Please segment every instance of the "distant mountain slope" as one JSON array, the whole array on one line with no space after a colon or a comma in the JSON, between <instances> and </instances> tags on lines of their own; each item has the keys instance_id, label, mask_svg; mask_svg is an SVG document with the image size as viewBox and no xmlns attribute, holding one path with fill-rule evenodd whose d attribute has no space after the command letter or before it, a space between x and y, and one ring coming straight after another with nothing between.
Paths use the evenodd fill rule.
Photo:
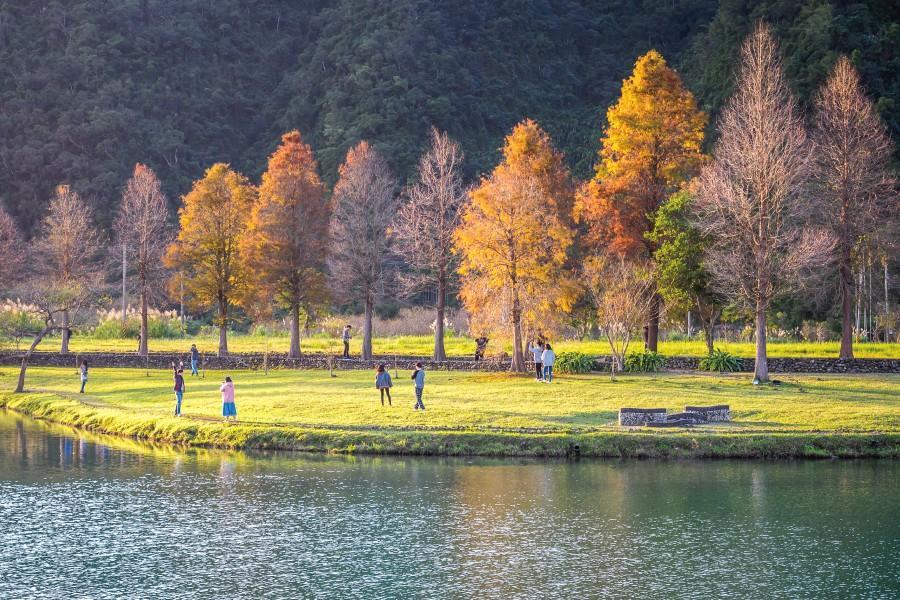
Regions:
<instances>
[{"instance_id":1,"label":"distant mountain slope","mask_svg":"<svg viewBox=\"0 0 900 600\"><path fill-rule=\"evenodd\" d=\"M255 179L284 129L299 128L315 148L326 180L331 182L347 147L365 137L383 151L402 177L411 175L431 124L448 130L464 145L472 177L494 166L503 135L520 119L528 115L544 124L579 175L589 174L605 112L637 56L653 46L681 68L707 108L715 109L728 92L734 51L753 19L766 16L786 38L789 70L805 95L818 84L837 52L856 50L866 80L897 133L900 25L893 2L839 3L751 2L704 0L589 1L563 0L457 0L449 3L418 0L304 0L50 0L21 7L0 3L0 199L26 228L34 228L56 183L67 182L94 202L103 221L110 222L122 185L136 161L146 162L158 172L174 205L211 163L224 160Z\"/></svg>"}]
</instances>

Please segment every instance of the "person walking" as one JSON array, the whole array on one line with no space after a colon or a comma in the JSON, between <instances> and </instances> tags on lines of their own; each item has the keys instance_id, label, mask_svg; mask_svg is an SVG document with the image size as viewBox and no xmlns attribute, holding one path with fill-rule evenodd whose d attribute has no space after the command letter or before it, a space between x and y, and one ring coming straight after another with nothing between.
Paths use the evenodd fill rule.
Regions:
<instances>
[{"instance_id":1,"label":"person walking","mask_svg":"<svg viewBox=\"0 0 900 600\"><path fill-rule=\"evenodd\" d=\"M541 361L543 365L544 374L543 381L547 383L552 383L553 373L553 367L555 360L555 353L549 343L544 343L544 350L541 357Z\"/></svg>"},{"instance_id":2,"label":"person walking","mask_svg":"<svg viewBox=\"0 0 900 600\"><path fill-rule=\"evenodd\" d=\"M185 388L185 383L183 375L183 368L177 368L174 362L172 364L174 375L173 373L174 383L174 389L176 400L174 415L177 417L181 417L181 409L183 400L183 396Z\"/></svg>"},{"instance_id":3,"label":"person walking","mask_svg":"<svg viewBox=\"0 0 900 600\"><path fill-rule=\"evenodd\" d=\"M542 357L544 350L544 343L539 340L534 340L530 348L531 354L532 352L537 381L542 381L543 377L543 366Z\"/></svg>"},{"instance_id":4,"label":"person walking","mask_svg":"<svg viewBox=\"0 0 900 600\"><path fill-rule=\"evenodd\" d=\"M192 376L199 375L198 368L200 361L200 354L195 344L191 344L190 352L191 374Z\"/></svg>"},{"instance_id":5,"label":"person walking","mask_svg":"<svg viewBox=\"0 0 900 600\"><path fill-rule=\"evenodd\" d=\"M234 385L230 377L226 375L224 382L220 387L220 391L222 395L222 413L225 421L232 420L236 420L237 413L235 404Z\"/></svg>"},{"instance_id":6,"label":"person walking","mask_svg":"<svg viewBox=\"0 0 900 600\"><path fill-rule=\"evenodd\" d=\"M88 365L87 361L83 359L80 364L79 370L80 376L81 385L80 392L81 394L85 393L85 387L88 380Z\"/></svg>"},{"instance_id":7,"label":"person walking","mask_svg":"<svg viewBox=\"0 0 900 600\"><path fill-rule=\"evenodd\" d=\"M350 344L352 326L350 324L346 324L343 330L342 336L343 346L343 359L350 359L349 346L349 342Z\"/></svg>"},{"instance_id":8,"label":"person walking","mask_svg":"<svg viewBox=\"0 0 900 600\"><path fill-rule=\"evenodd\" d=\"M380 364L377 369L375 381L376 387L380 392L381 398L381 405L384 406L385 393L387 395L388 405L392 407L392 402L390 393L390 389L392 386L392 381L389 373L386 368L385 364Z\"/></svg>"},{"instance_id":9,"label":"person walking","mask_svg":"<svg viewBox=\"0 0 900 600\"><path fill-rule=\"evenodd\" d=\"M419 410L417 409L426 410L422 400L425 378L425 373L423 363L417 361L415 370L413 373L411 378L415 384L416 403L414 406L414 410Z\"/></svg>"}]
</instances>

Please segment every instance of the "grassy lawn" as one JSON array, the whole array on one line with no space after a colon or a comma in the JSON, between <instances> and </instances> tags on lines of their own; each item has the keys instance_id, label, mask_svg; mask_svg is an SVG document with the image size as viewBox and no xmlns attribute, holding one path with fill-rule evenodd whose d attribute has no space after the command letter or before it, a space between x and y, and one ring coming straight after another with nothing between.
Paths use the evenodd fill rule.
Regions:
<instances>
[{"instance_id":1,"label":"grassy lawn","mask_svg":"<svg viewBox=\"0 0 900 600\"><path fill-rule=\"evenodd\" d=\"M343 451L457 454L561 454L569 444L578 443L586 454L663 456L692 454L707 455L816 455L842 452L832 437L867 444L875 443L888 455L900 454L900 375L865 376L785 376L781 386L752 387L746 375L688 375L626 376L613 383L606 377L564 376L552 385L540 384L526 377L501 374L429 372L424 398L427 412L412 411L413 391L408 372L395 377L394 407L381 407L374 385L374 373L343 370L334 378L321 371L234 372L239 423L221 424L218 385L224 373L209 371L205 379L188 377L182 419L170 416L174 405L170 372L93 368L86 395L77 394L79 383L73 368L29 368L27 395L6 393L14 386L15 369L5 366L0 374L0 404L56 421L112 433L174 442L232 447L274 447ZM624 430L616 425L618 407L664 407L674 412L689 404L720 404L730 404L734 423L673 432L669 430Z\"/></svg>"},{"instance_id":2,"label":"grassy lawn","mask_svg":"<svg viewBox=\"0 0 900 600\"><path fill-rule=\"evenodd\" d=\"M429 336L374 338L373 347L377 355L402 355L431 356L434 339ZM768 345L769 357L838 357L839 342L782 342L769 340ZM229 337L229 349L233 352L264 352L267 348L273 352L287 352L289 345L288 337L265 337L234 334ZM105 351L122 352L136 352L137 340L101 339L75 335L71 340L70 347L73 352ZM192 343L196 343L201 352L216 353L219 340L210 336L180 339L150 339L150 351L185 353ZM859 343L854 345L856 358L900 358L900 343ZM672 356L703 356L707 352L703 341L665 341L660 343L660 353ZM609 354L608 346L604 340L563 341L553 342L557 352L579 351L591 355ZM302 339L302 350L306 352L327 353L340 353L342 346L338 339L320 335ZM448 355L454 357L469 357L473 355L475 344L469 337L446 337L445 344ZM755 344L747 342L719 342L715 345L737 356L750 357L755 356ZM492 341L488 348L488 355L512 351L509 343ZM45 351L53 351L59 348L59 338L47 338L38 349ZM357 335L351 342L351 352L359 355L362 339ZM0 341L0 349L15 349L15 344L8 340ZM632 346L636 351L642 349L639 341ZM26 345L22 341L20 349Z\"/></svg>"}]
</instances>

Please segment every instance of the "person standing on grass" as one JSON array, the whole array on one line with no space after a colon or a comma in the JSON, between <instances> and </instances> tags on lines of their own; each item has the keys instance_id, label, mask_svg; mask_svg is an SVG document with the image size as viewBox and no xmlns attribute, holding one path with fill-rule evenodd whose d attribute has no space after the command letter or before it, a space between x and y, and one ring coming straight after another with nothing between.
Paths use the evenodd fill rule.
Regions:
<instances>
[{"instance_id":1,"label":"person standing on grass","mask_svg":"<svg viewBox=\"0 0 900 600\"><path fill-rule=\"evenodd\" d=\"M349 347L351 336L352 325L346 324L343 330L342 336L343 346L343 359L350 359Z\"/></svg>"},{"instance_id":2,"label":"person standing on grass","mask_svg":"<svg viewBox=\"0 0 900 600\"><path fill-rule=\"evenodd\" d=\"M415 384L416 403L414 406L414 410L419 410L417 409L425 410L425 407L422 401L422 396L424 387L425 373L423 363L417 361L415 370L413 373L411 378Z\"/></svg>"},{"instance_id":3,"label":"person standing on grass","mask_svg":"<svg viewBox=\"0 0 900 600\"><path fill-rule=\"evenodd\" d=\"M195 344L191 344L190 352L191 374L192 376L199 375L198 369L198 365L200 361L200 354Z\"/></svg>"},{"instance_id":4,"label":"person standing on grass","mask_svg":"<svg viewBox=\"0 0 900 600\"><path fill-rule=\"evenodd\" d=\"M85 388L88 378L88 365L87 361L83 359L80 364L79 370L80 376L81 385L80 392L81 394L85 393Z\"/></svg>"},{"instance_id":5,"label":"person standing on grass","mask_svg":"<svg viewBox=\"0 0 900 600\"><path fill-rule=\"evenodd\" d=\"M544 345L543 341L535 339L530 347L530 350L533 356L537 382L543 380L543 366L542 357L544 350Z\"/></svg>"},{"instance_id":6,"label":"person standing on grass","mask_svg":"<svg viewBox=\"0 0 900 600\"><path fill-rule=\"evenodd\" d=\"M172 364L174 373L174 389L176 400L175 412L174 413L176 417L181 417L181 409L185 387L185 383L183 375L183 369L176 368L174 361Z\"/></svg>"},{"instance_id":7,"label":"person standing on grass","mask_svg":"<svg viewBox=\"0 0 900 600\"><path fill-rule=\"evenodd\" d=\"M222 400L223 406L222 413L225 421L232 420L236 420L237 413L236 411L234 391L234 385L231 378L226 375L224 382L220 387L220 391L222 395Z\"/></svg>"},{"instance_id":8,"label":"person standing on grass","mask_svg":"<svg viewBox=\"0 0 900 600\"><path fill-rule=\"evenodd\" d=\"M377 369L375 381L376 387L380 392L381 398L381 405L384 406L385 393L387 395L388 405L392 407L392 402L390 393L390 389L392 386L392 381L389 373L386 368L385 364L380 364Z\"/></svg>"},{"instance_id":9,"label":"person standing on grass","mask_svg":"<svg viewBox=\"0 0 900 600\"><path fill-rule=\"evenodd\" d=\"M541 357L541 361L543 365L544 375L543 381L547 383L552 383L553 373L553 367L555 360L555 354L550 344L545 342L544 346L544 350Z\"/></svg>"}]
</instances>

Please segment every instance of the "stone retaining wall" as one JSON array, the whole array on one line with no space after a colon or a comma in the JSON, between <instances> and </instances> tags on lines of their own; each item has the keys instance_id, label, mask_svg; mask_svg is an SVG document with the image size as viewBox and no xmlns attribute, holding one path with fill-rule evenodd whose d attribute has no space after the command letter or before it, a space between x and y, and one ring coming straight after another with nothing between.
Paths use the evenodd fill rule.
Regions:
<instances>
[{"instance_id":1,"label":"stone retaining wall","mask_svg":"<svg viewBox=\"0 0 900 600\"><path fill-rule=\"evenodd\" d=\"M667 411L665 408L653 408L649 409L633 408L619 408L619 426L642 426L650 422L665 422Z\"/></svg>"},{"instance_id":2,"label":"stone retaining wall","mask_svg":"<svg viewBox=\"0 0 900 600\"><path fill-rule=\"evenodd\" d=\"M356 359L346 360L321 354L306 354L296 359L289 358L284 354L234 354L223 357L212 355L202 357L202 368L216 370L243 369L322 369L349 370L354 369L375 370L379 364L386 364L390 369L413 370L417 362L422 362L428 370L486 371L507 371L510 366L509 361L487 360L482 361L451 359L446 361L433 361L424 358L383 356L367 361ZM184 360L186 369L190 368L188 353L151 353L146 357L125 353L81 353L71 352L65 355L51 352L37 352L32 355L29 365L38 366L76 366L84 358L91 367L170 368L173 361ZM23 352L0 352L0 365L20 365Z\"/></svg>"},{"instance_id":3,"label":"stone retaining wall","mask_svg":"<svg viewBox=\"0 0 900 600\"><path fill-rule=\"evenodd\" d=\"M687 406L683 409L685 413L699 413L705 422L726 422L730 421L730 409L729 405L718 405L714 406Z\"/></svg>"},{"instance_id":4,"label":"stone retaining wall","mask_svg":"<svg viewBox=\"0 0 900 600\"><path fill-rule=\"evenodd\" d=\"M768 365L770 373L900 373L900 359L855 359L845 360L834 358L768 358ZM669 370L699 370L700 357L666 356L665 361L665 368ZM595 357L595 368L599 371L609 371L612 358L608 356ZM749 358L742 358L739 372L754 372L754 360Z\"/></svg>"},{"instance_id":5,"label":"stone retaining wall","mask_svg":"<svg viewBox=\"0 0 900 600\"><path fill-rule=\"evenodd\" d=\"M90 365L100 367L169 368L171 361L182 359L188 364L187 353L151 353L147 358L131 353L71 353L64 355L54 352L35 352L30 364L42 366L75 366L78 360L85 357ZM900 373L900 359L862 359L842 360L834 358L770 358L768 362L770 373ZM421 361L430 370L487 371L494 372L509 370L509 359L490 359L479 361L468 359L450 359L438 362L422 357L377 356L373 361L333 358L333 369L375 369L380 363L403 370L412 370L417 361ZM218 370L237 369L262 369L266 363L270 369L329 369L329 356L322 354L306 354L298 359L290 359L284 354L271 353L266 360L265 355L247 353L221 357L210 355L203 357L205 368ZM665 368L669 370L698 370L700 357L665 357ZM21 361L22 352L4 351L0 353L0 365L15 365ZM608 372L612 357L600 356L594 359L594 370ZM740 372L753 372L754 360L744 358L741 365Z\"/></svg>"}]
</instances>

